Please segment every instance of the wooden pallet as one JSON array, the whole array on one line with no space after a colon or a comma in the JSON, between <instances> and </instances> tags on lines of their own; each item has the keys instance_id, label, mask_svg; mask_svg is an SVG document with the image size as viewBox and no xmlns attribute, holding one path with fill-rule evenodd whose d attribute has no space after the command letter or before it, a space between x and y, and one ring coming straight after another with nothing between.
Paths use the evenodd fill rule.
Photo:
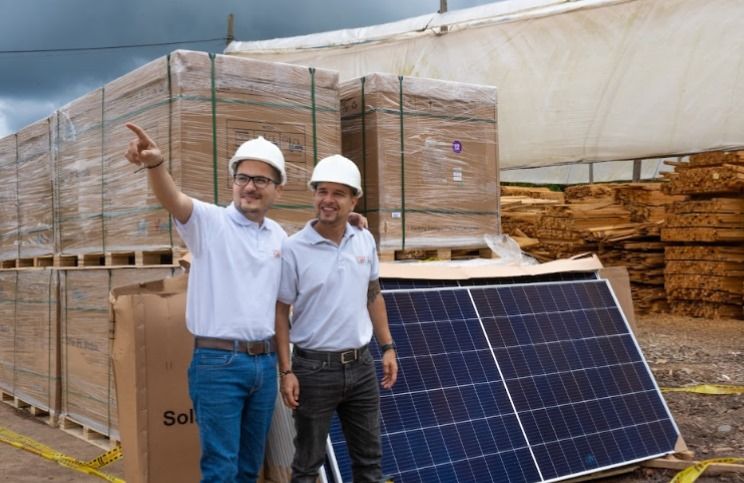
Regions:
<instances>
[{"instance_id":1,"label":"wooden pallet","mask_svg":"<svg viewBox=\"0 0 744 483\"><path fill-rule=\"evenodd\" d=\"M479 258L495 258L493 251L487 247L480 247L476 248L425 248L385 251L379 254L380 261L389 262L403 260L461 260Z\"/></svg>"},{"instance_id":2,"label":"wooden pallet","mask_svg":"<svg viewBox=\"0 0 744 483\"><path fill-rule=\"evenodd\" d=\"M5 260L2 261L2 269L34 268L49 267L53 266L53 255L45 255L43 256L28 257Z\"/></svg>"},{"instance_id":3,"label":"wooden pallet","mask_svg":"<svg viewBox=\"0 0 744 483\"><path fill-rule=\"evenodd\" d=\"M87 425L78 422L68 417L61 417L59 421L59 428L69 434L96 446L105 450L109 450L120 444L120 441L96 430Z\"/></svg>"},{"instance_id":4,"label":"wooden pallet","mask_svg":"<svg viewBox=\"0 0 744 483\"><path fill-rule=\"evenodd\" d=\"M16 396L16 395L0 390L0 401L18 410L22 410L30 415L40 419L50 426L56 426L57 420L56 415L48 409L36 405Z\"/></svg>"},{"instance_id":5,"label":"wooden pallet","mask_svg":"<svg viewBox=\"0 0 744 483\"><path fill-rule=\"evenodd\" d=\"M99 267L122 266L142 266L165 265L176 265L179 258L186 253L186 249L173 247L164 249L152 250L119 251L90 253L77 255L77 261L76 266L81 267Z\"/></svg>"}]
</instances>

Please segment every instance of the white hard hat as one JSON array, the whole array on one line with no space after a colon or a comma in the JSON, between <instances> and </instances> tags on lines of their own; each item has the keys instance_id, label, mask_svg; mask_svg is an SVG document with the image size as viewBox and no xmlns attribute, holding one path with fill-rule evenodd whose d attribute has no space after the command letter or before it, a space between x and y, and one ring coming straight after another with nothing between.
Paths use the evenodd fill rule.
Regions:
<instances>
[{"instance_id":1,"label":"white hard hat","mask_svg":"<svg viewBox=\"0 0 744 483\"><path fill-rule=\"evenodd\" d=\"M324 182L332 182L346 185L352 188L355 192L355 197L361 197L363 192L361 186L361 174L354 162L343 156L339 155L333 155L322 159L318 162L313 171L311 179L308 184L311 188L315 188L317 183Z\"/></svg>"},{"instance_id":2,"label":"white hard hat","mask_svg":"<svg viewBox=\"0 0 744 483\"><path fill-rule=\"evenodd\" d=\"M281 178L281 185L285 185L287 181L285 169L285 159L280 149L273 143L260 136L245 142L238 148L229 163L230 176L235 176L235 167L240 161L247 160L255 160L264 162L275 168L279 171Z\"/></svg>"}]
</instances>

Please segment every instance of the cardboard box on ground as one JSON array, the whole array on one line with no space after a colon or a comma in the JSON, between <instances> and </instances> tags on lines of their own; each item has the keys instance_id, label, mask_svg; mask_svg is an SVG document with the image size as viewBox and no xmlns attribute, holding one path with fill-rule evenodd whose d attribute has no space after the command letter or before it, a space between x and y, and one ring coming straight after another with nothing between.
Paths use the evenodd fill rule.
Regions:
<instances>
[{"instance_id":1,"label":"cardboard box on ground","mask_svg":"<svg viewBox=\"0 0 744 483\"><path fill-rule=\"evenodd\" d=\"M343 154L355 162L362 173L364 194L358 209L368 217L371 231L375 235L380 251L421 248L477 248L487 246L483 236L500 234L496 88L494 87L385 74L373 74L340 83Z\"/></svg>"},{"instance_id":2,"label":"cardboard box on ground","mask_svg":"<svg viewBox=\"0 0 744 483\"><path fill-rule=\"evenodd\" d=\"M188 332L185 322L186 293L188 280L186 274L168 279L116 288L111 293L111 306L115 329L113 353L121 438L125 459L125 480L130 483L151 482L166 483L198 482L200 475L199 467L200 447L194 411L188 392L187 372L193 350L193 336ZM292 439L294 434L290 412L277 397L261 480L266 483L289 481L292 454Z\"/></svg>"}]
</instances>

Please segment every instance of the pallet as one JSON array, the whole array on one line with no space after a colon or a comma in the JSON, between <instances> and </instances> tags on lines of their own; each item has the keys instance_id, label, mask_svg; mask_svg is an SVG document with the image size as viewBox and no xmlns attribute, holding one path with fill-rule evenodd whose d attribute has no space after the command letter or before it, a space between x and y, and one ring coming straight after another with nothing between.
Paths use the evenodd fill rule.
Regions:
<instances>
[{"instance_id":1,"label":"pallet","mask_svg":"<svg viewBox=\"0 0 744 483\"><path fill-rule=\"evenodd\" d=\"M30 415L43 421L50 426L56 426L56 415L52 413L49 409L38 406L14 395L10 393L0 390L0 401L18 410L24 411Z\"/></svg>"},{"instance_id":2,"label":"pallet","mask_svg":"<svg viewBox=\"0 0 744 483\"><path fill-rule=\"evenodd\" d=\"M49 267L53 266L53 255L43 255L45 256L28 257L5 260L2 261L2 269L34 268Z\"/></svg>"},{"instance_id":3,"label":"pallet","mask_svg":"<svg viewBox=\"0 0 744 483\"><path fill-rule=\"evenodd\" d=\"M492 250L487 247L480 247L476 248L429 248L411 249L388 251L384 251L379 255L380 261L387 262L402 260L461 260L479 258L496 258Z\"/></svg>"},{"instance_id":4,"label":"pallet","mask_svg":"<svg viewBox=\"0 0 744 483\"><path fill-rule=\"evenodd\" d=\"M124 266L142 266L165 265L177 265L178 259L186 253L186 249L173 247L175 248L152 250L119 251L90 253L77 255L77 267L101 267Z\"/></svg>"},{"instance_id":5,"label":"pallet","mask_svg":"<svg viewBox=\"0 0 744 483\"><path fill-rule=\"evenodd\" d=\"M100 448L106 450L110 450L120 444L120 441L108 435L102 433L84 424L82 424L68 417L62 416L59 421L59 428L63 431Z\"/></svg>"}]
</instances>

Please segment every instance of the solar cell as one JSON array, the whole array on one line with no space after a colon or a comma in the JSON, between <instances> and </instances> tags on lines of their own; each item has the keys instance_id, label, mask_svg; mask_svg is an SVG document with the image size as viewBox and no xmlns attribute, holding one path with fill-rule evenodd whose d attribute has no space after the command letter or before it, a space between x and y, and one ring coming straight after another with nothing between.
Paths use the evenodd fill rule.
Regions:
<instances>
[{"instance_id":1,"label":"solar cell","mask_svg":"<svg viewBox=\"0 0 744 483\"><path fill-rule=\"evenodd\" d=\"M381 392L381 411L384 475L396 481L498 481L517 482L556 481L673 452L679 433L606 280L580 280L567 282L390 290L384 292L391 330L398 346L399 380L393 390ZM351 481L350 463L339 424L335 421L330 437L340 480ZM372 350L379 362L377 347Z\"/></svg>"}]
</instances>

